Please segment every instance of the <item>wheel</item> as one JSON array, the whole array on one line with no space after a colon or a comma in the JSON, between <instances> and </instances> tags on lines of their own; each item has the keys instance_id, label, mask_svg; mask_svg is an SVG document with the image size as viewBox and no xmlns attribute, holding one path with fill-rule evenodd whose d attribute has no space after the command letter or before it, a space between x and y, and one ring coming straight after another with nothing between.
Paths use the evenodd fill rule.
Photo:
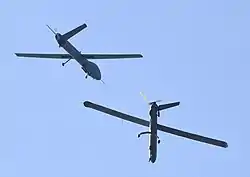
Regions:
<instances>
[{"instance_id":1,"label":"wheel","mask_svg":"<svg viewBox=\"0 0 250 177\"><path fill-rule=\"evenodd\" d=\"M160 144L160 140L158 140L158 144Z\"/></svg>"},{"instance_id":2,"label":"wheel","mask_svg":"<svg viewBox=\"0 0 250 177\"><path fill-rule=\"evenodd\" d=\"M66 63L62 63L62 66L66 65L64 64Z\"/></svg>"}]
</instances>

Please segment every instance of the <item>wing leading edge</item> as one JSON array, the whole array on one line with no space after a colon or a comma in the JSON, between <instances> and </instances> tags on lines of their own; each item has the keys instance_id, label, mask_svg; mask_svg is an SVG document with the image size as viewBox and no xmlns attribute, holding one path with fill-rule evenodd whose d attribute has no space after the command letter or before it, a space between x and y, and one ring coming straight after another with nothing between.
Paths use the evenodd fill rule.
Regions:
<instances>
[{"instance_id":1,"label":"wing leading edge","mask_svg":"<svg viewBox=\"0 0 250 177\"><path fill-rule=\"evenodd\" d=\"M52 54L38 53L15 53L16 56L21 57L35 58L39 58L54 59L67 59L72 58L72 56L68 54L54 54L50 53Z\"/></svg>"},{"instance_id":2,"label":"wing leading edge","mask_svg":"<svg viewBox=\"0 0 250 177\"><path fill-rule=\"evenodd\" d=\"M125 114L109 108L99 105L93 103L88 101L86 101L83 103L85 107L91 108L98 111L108 114L112 116L114 116L122 119L128 121L144 126L149 126L149 121L144 120L136 117Z\"/></svg>"},{"instance_id":3,"label":"wing leading edge","mask_svg":"<svg viewBox=\"0 0 250 177\"><path fill-rule=\"evenodd\" d=\"M119 59L136 58L140 58L144 57L140 54L81 54L82 56L83 57L87 59ZM73 57L69 54L56 54L50 53L52 54L46 53L15 53L16 56L21 57L37 58L54 59L73 59Z\"/></svg>"},{"instance_id":4,"label":"wing leading edge","mask_svg":"<svg viewBox=\"0 0 250 177\"><path fill-rule=\"evenodd\" d=\"M140 58L144 57L140 54L82 54L83 57L89 59L120 59L135 58Z\"/></svg>"},{"instance_id":5,"label":"wing leading edge","mask_svg":"<svg viewBox=\"0 0 250 177\"><path fill-rule=\"evenodd\" d=\"M158 124L158 126L157 124L158 130L168 133L178 136L179 136L193 140L221 147L227 148L228 146L228 144L227 143L223 141L210 138L195 134L187 132L169 127ZM125 114L117 111L100 105L87 101L85 101L84 104L85 107L91 108L98 111L123 119L137 124L148 127L150 122L136 117Z\"/></svg>"}]
</instances>

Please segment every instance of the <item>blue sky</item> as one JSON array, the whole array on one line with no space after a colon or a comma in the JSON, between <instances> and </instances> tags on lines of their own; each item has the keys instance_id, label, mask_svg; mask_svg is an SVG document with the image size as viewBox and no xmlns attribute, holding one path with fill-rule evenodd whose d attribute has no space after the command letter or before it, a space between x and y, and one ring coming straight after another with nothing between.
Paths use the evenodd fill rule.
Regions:
<instances>
[{"instance_id":1,"label":"blue sky","mask_svg":"<svg viewBox=\"0 0 250 177\"><path fill-rule=\"evenodd\" d=\"M249 141L249 84L249 43L250 39L249 12L250 2L246 0L215 0L143 1L122 0L118 1L84 1L76 0L66 1L50 0L36 1L27 0L17 1L0 1L1 37L2 44L0 72L1 91L0 132L0 177L24 177L87 176L91 177L104 176L155 176L188 177L235 176L248 177ZM148 138L144 136L138 140L137 134L147 129L103 114L84 107L81 102L87 100L147 119L149 107L140 95L140 91L144 92L150 100L161 99L165 101L181 101L180 107L162 112L159 123L227 141L229 145L228 149L219 148L159 132L161 143L158 149L158 157L155 164L148 163ZM63 68L60 61L44 60L20 59L14 56L14 52L34 52L65 53L58 46L52 33L46 28L47 23L63 34L83 23L87 23L88 28L70 40L81 52L92 53L143 53L143 60L108 61L95 61L100 67L105 85L100 82L84 78L85 74L76 62L72 61Z\"/></svg>"}]
</instances>

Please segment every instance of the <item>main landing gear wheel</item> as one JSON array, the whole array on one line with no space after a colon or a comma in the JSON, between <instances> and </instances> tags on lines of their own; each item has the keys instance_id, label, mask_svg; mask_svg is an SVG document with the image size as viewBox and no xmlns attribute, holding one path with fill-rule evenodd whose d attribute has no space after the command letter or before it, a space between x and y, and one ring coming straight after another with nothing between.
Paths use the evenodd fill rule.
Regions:
<instances>
[{"instance_id":1,"label":"main landing gear wheel","mask_svg":"<svg viewBox=\"0 0 250 177\"><path fill-rule=\"evenodd\" d=\"M69 58L68 60L62 63L62 66L66 66L64 65L69 62L72 58Z\"/></svg>"},{"instance_id":2,"label":"main landing gear wheel","mask_svg":"<svg viewBox=\"0 0 250 177\"><path fill-rule=\"evenodd\" d=\"M87 79L88 75L87 76L86 74L85 79Z\"/></svg>"},{"instance_id":3,"label":"main landing gear wheel","mask_svg":"<svg viewBox=\"0 0 250 177\"><path fill-rule=\"evenodd\" d=\"M160 140L158 140L158 144L160 144Z\"/></svg>"}]
</instances>

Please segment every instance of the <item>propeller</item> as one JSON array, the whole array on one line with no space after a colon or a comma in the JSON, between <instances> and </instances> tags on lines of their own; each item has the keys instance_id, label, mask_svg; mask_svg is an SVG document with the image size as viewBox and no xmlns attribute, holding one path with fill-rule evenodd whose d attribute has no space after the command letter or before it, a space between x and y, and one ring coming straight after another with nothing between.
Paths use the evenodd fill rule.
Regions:
<instances>
[{"instance_id":1,"label":"propeller","mask_svg":"<svg viewBox=\"0 0 250 177\"><path fill-rule=\"evenodd\" d=\"M148 104L151 105L158 102L161 102L163 100L158 100L149 102L147 99L147 97L142 93L144 92L140 92L141 95Z\"/></svg>"},{"instance_id":2,"label":"propeller","mask_svg":"<svg viewBox=\"0 0 250 177\"><path fill-rule=\"evenodd\" d=\"M161 100L152 101L150 102L148 101L146 96L141 92L140 93L141 95L148 104L151 105L156 104L155 106L157 107L157 116L160 117L160 113L159 108L160 107L155 103L163 101Z\"/></svg>"}]
</instances>

